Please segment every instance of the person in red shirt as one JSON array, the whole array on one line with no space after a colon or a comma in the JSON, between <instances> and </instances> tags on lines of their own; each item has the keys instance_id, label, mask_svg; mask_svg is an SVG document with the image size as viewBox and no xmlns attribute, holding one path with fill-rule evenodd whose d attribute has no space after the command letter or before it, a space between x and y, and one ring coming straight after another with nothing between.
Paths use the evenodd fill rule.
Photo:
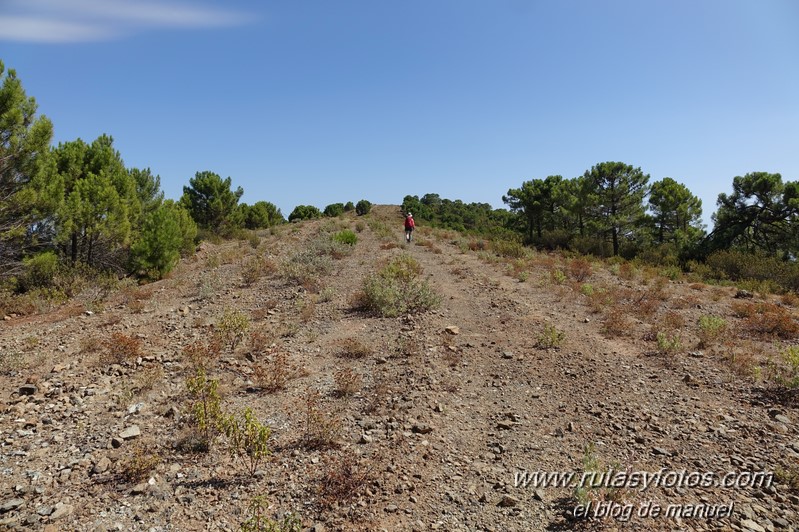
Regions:
<instances>
[{"instance_id":1,"label":"person in red shirt","mask_svg":"<svg viewBox=\"0 0 799 532\"><path fill-rule=\"evenodd\" d=\"M406 242L410 243L412 239L412 234L415 227L415 223L411 212L406 214L404 226L405 228L405 234Z\"/></svg>"}]
</instances>

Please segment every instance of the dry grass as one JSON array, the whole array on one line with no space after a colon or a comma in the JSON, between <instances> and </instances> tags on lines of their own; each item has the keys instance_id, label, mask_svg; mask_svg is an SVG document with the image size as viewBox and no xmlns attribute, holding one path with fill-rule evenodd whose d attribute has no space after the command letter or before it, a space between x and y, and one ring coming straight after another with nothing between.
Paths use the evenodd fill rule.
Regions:
<instances>
[{"instance_id":1,"label":"dry grass","mask_svg":"<svg viewBox=\"0 0 799 532\"><path fill-rule=\"evenodd\" d=\"M372 354L372 350L370 347L354 337L349 337L338 341L336 344L337 349L336 354L341 357L345 358L356 359L364 358Z\"/></svg>"},{"instance_id":2,"label":"dry grass","mask_svg":"<svg viewBox=\"0 0 799 532\"><path fill-rule=\"evenodd\" d=\"M362 375L349 367L345 367L334 373L335 388L334 392L337 397L348 397L357 393L362 387Z\"/></svg>"},{"instance_id":3,"label":"dry grass","mask_svg":"<svg viewBox=\"0 0 799 532\"><path fill-rule=\"evenodd\" d=\"M370 482L369 478L371 470L358 462L353 454L348 453L330 455L319 484L319 496L324 505L330 507L345 504L355 498Z\"/></svg>"}]
</instances>

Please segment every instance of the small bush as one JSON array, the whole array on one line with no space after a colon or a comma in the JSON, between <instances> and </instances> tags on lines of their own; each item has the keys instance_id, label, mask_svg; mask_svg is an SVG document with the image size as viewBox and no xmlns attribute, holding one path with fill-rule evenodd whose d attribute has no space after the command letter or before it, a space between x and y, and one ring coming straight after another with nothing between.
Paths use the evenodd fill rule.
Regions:
<instances>
[{"instance_id":1,"label":"small bush","mask_svg":"<svg viewBox=\"0 0 799 532\"><path fill-rule=\"evenodd\" d=\"M251 501L246 512L247 517L241 525L241 532L302 532L302 523L298 516L294 513L288 512L279 520L270 519L266 514L270 508L265 496L254 496Z\"/></svg>"},{"instance_id":2,"label":"small bush","mask_svg":"<svg viewBox=\"0 0 799 532\"><path fill-rule=\"evenodd\" d=\"M356 234L352 230L346 229L333 234L333 240L338 243L347 245L351 246L355 246L357 242L358 238Z\"/></svg>"},{"instance_id":3,"label":"small bush","mask_svg":"<svg viewBox=\"0 0 799 532\"><path fill-rule=\"evenodd\" d=\"M656 339L659 353L664 354L676 354L682 350L682 346L681 339L679 334L668 334L664 332L657 332Z\"/></svg>"},{"instance_id":4,"label":"small bush","mask_svg":"<svg viewBox=\"0 0 799 532\"><path fill-rule=\"evenodd\" d=\"M359 302L360 306L376 312L385 317L393 317L407 313L415 313L437 308L441 302L440 296L436 294L426 281L419 279L421 272L421 267L417 261L409 255L401 255L392 260L375 274L369 276L364 280L362 294L363 300Z\"/></svg>"},{"instance_id":5,"label":"small bush","mask_svg":"<svg viewBox=\"0 0 799 532\"><path fill-rule=\"evenodd\" d=\"M788 310L783 307L768 303L752 304L747 309L747 316L744 318L743 327L752 333L761 337L778 337L782 339L791 339L799 335L799 325L793 318Z\"/></svg>"},{"instance_id":6,"label":"small bush","mask_svg":"<svg viewBox=\"0 0 799 532\"><path fill-rule=\"evenodd\" d=\"M127 361L135 361L141 354L141 340L115 331L103 344L104 349L100 357L100 362L104 364L121 364Z\"/></svg>"},{"instance_id":7,"label":"small bush","mask_svg":"<svg viewBox=\"0 0 799 532\"><path fill-rule=\"evenodd\" d=\"M48 251L30 257L23 260L24 273L18 280L18 288L22 291L27 291L36 288L44 288L52 286L56 278L59 268L58 256L53 251Z\"/></svg>"},{"instance_id":8,"label":"small bush","mask_svg":"<svg viewBox=\"0 0 799 532\"><path fill-rule=\"evenodd\" d=\"M332 455L327 463L319 488L321 500L328 506L332 506L342 504L352 500L368 484L370 471L357 463L355 457L350 453L342 455Z\"/></svg>"},{"instance_id":9,"label":"small bush","mask_svg":"<svg viewBox=\"0 0 799 532\"><path fill-rule=\"evenodd\" d=\"M565 337L565 333L559 330L555 327L553 325L547 324L539 335L537 340L536 347L543 349L547 349L558 348L562 343Z\"/></svg>"},{"instance_id":10,"label":"small bush","mask_svg":"<svg viewBox=\"0 0 799 532\"><path fill-rule=\"evenodd\" d=\"M253 256L245 259L241 267L241 272L244 283L247 286L251 286L263 277L272 273L277 269L274 263L259 256Z\"/></svg>"},{"instance_id":11,"label":"small bush","mask_svg":"<svg viewBox=\"0 0 799 532\"><path fill-rule=\"evenodd\" d=\"M227 346L231 352L235 350L236 346L243 340L250 326L249 318L244 313L235 310L225 309L215 328L215 332L219 337L223 345Z\"/></svg>"},{"instance_id":12,"label":"small bush","mask_svg":"<svg viewBox=\"0 0 799 532\"><path fill-rule=\"evenodd\" d=\"M583 258L576 258L571 260L568 266L569 275L575 280L580 283L584 282L586 280L591 276L593 272L591 263L587 260Z\"/></svg>"},{"instance_id":13,"label":"small bush","mask_svg":"<svg viewBox=\"0 0 799 532\"><path fill-rule=\"evenodd\" d=\"M251 408L247 407L237 415L233 414L223 417L220 424L227 438L230 454L244 463L250 475L254 476L261 461L270 454L269 445L269 439L271 435L271 428L259 422L255 417Z\"/></svg>"},{"instance_id":14,"label":"small bush","mask_svg":"<svg viewBox=\"0 0 799 532\"><path fill-rule=\"evenodd\" d=\"M285 389L289 381L297 375L298 369L290 363L288 355L284 350L275 350L266 360L258 361L254 367L254 380L256 384L268 393L273 393Z\"/></svg>"},{"instance_id":15,"label":"small bush","mask_svg":"<svg viewBox=\"0 0 799 532\"><path fill-rule=\"evenodd\" d=\"M190 344L183 348L182 353L184 357L195 371L200 368L204 369L208 369L214 365L218 359L221 353L221 341L219 337L215 335L207 341L197 341Z\"/></svg>"},{"instance_id":16,"label":"small bush","mask_svg":"<svg viewBox=\"0 0 799 532\"><path fill-rule=\"evenodd\" d=\"M629 333L630 325L629 319L622 308L617 305L606 308L602 326L602 331L609 337L618 337L627 335Z\"/></svg>"},{"instance_id":17,"label":"small bush","mask_svg":"<svg viewBox=\"0 0 799 532\"><path fill-rule=\"evenodd\" d=\"M337 342L337 354L344 358L360 359L368 356L372 353L372 349L367 345L355 338L346 338Z\"/></svg>"},{"instance_id":18,"label":"small bush","mask_svg":"<svg viewBox=\"0 0 799 532\"><path fill-rule=\"evenodd\" d=\"M353 395L361 389L362 379L361 375L351 368L343 368L334 374L335 386L335 394L340 397L345 397Z\"/></svg>"},{"instance_id":19,"label":"small bush","mask_svg":"<svg viewBox=\"0 0 799 532\"><path fill-rule=\"evenodd\" d=\"M699 330L698 334L700 342L699 343L699 348L705 348L717 342L727 332L727 322L721 317L710 315L704 315L699 318L698 323Z\"/></svg>"},{"instance_id":20,"label":"small bush","mask_svg":"<svg viewBox=\"0 0 799 532\"><path fill-rule=\"evenodd\" d=\"M305 415L304 432L302 438L302 442L303 446L309 449L319 449L332 448L337 446L341 429L341 419L333 412L328 408L324 408L321 402L321 394L316 390L309 389L306 391L305 404Z\"/></svg>"},{"instance_id":21,"label":"small bush","mask_svg":"<svg viewBox=\"0 0 799 532\"><path fill-rule=\"evenodd\" d=\"M520 242L513 240L496 240L492 242L491 246L494 253L502 257L511 258L522 258L527 256L527 250Z\"/></svg>"},{"instance_id":22,"label":"small bush","mask_svg":"<svg viewBox=\"0 0 799 532\"><path fill-rule=\"evenodd\" d=\"M362 216L367 214L371 211L372 203L367 200L363 199L358 201L355 207L356 215Z\"/></svg>"},{"instance_id":23,"label":"small bush","mask_svg":"<svg viewBox=\"0 0 799 532\"><path fill-rule=\"evenodd\" d=\"M221 398L218 391L219 379L208 379L204 369L198 368L195 377L187 379L186 386L192 400L191 408L192 418L195 425L202 433L205 447L209 448L219 431L222 417Z\"/></svg>"},{"instance_id":24,"label":"small bush","mask_svg":"<svg viewBox=\"0 0 799 532\"><path fill-rule=\"evenodd\" d=\"M143 445L138 444L133 446L133 451L119 462L119 473L124 480L131 483L140 482L147 479L161 462L161 458L159 454L148 451Z\"/></svg>"}]
</instances>

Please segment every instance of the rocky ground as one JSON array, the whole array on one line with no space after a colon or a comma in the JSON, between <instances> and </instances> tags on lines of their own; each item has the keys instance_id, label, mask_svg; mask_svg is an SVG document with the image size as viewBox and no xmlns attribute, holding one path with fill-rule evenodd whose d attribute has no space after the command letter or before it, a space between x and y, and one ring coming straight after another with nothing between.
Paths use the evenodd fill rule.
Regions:
<instances>
[{"instance_id":1,"label":"rocky ground","mask_svg":"<svg viewBox=\"0 0 799 532\"><path fill-rule=\"evenodd\" d=\"M799 418L790 400L750 376L794 341L789 326L770 335L752 329L741 306L766 303L730 288L673 282L652 273L540 253L512 261L481 250L483 243L449 232L419 229L414 245L403 245L399 208L377 205L370 215L287 225L255 242L205 243L165 281L86 295L51 310L30 316L7 316L0 326L0 523L11 530L237 530L252 514L253 497L263 496L265 516L278 521L294 514L310 530L559 530L574 529L794 531L799 521ZM186 346L204 347L228 316L247 316L248 326L240 344L204 361L209 379L218 379L222 409L234 413L248 406L271 428L270 457L253 467L231 455L227 438L220 434L207 452L199 452L186 381L197 374ZM365 278L389 258L405 253L415 258L442 301L439 309L385 319L358 309L356 296ZM526 473L608 471L661 473L646 489L634 486L631 475L615 489L538 486ZM313 276L297 256L341 228L355 229L359 239L351 254L332 257L333 270ZM698 319L705 314L724 317L727 332L699 347ZM771 297L781 319L796 324L792 299ZM714 485L727 472L745 473L737 487ZM591 518L574 518L575 507L590 503ZM672 504L672 515L651 516L652 507ZM268 386L284 375L286 386ZM265 259L254 274L254 258Z\"/></svg>"}]
</instances>

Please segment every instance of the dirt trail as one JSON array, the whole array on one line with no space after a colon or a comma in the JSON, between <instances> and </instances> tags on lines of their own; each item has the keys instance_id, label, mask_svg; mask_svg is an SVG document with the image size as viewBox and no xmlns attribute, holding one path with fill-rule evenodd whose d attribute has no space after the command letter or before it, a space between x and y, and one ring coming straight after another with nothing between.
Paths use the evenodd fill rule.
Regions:
<instances>
[{"instance_id":1,"label":"dirt trail","mask_svg":"<svg viewBox=\"0 0 799 532\"><path fill-rule=\"evenodd\" d=\"M0 521L11 529L148 530L237 530L254 495L267 496L273 517L293 510L311 530L551 530L615 528L634 530L792 530L799 521L799 496L783 483L754 487L651 487L646 490L591 490L579 500L573 488L518 485L521 473L605 471L769 472L799 468L799 441L794 409L764 399L745 379L736 379L712 352L689 348L672 355L655 355L652 342L643 339L652 323L671 313L693 324L701 312L722 312L729 304L683 285L666 284L654 315L632 313L622 334L609 339L587 297L572 285L553 282L552 268L565 266L560 257L541 255L525 266L523 282L491 253L462 252L460 235L421 227L414 244L403 246L399 208L379 205L364 219L320 220L282 228L274 235L264 234L257 250L242 242L207 245L166 280L102 297L91 294L46 314L6 320L0 329L0 348L15 358L0 374L0 464L4 487L0 497ZM208 454L192 455L176 445L189 429L185 380L191 369L182 351L189 343L207 339L226 311L247 314L251 327L274 344L264 353L253 354L245 341L235 352L222 354L209 373L220 380L226 410L248 406L272 426L272 457L250 478L225 451L223 440ZM385 261L404 252L414 257L443 301L439 309L411 316L380 318L355 310L352 302L363 281ZM618 502L617 510L639 511L645 504L734 505L733 515L574 520L570 515L579 501ZM306 287L288 277L286 264L345 226L359 230L354 252L332 261L333 269ZM321 413L342 423L331 448L303 446L309 392L316 390ZM141 358L109 366L93 348L115 332L142 340ZM280 352L300 371L283 389L270 394L257 384L256 370ZM653 286L620 279L596 264L585 282L642 295L653 293ZM349 496L329 497L320 488L351 459L348 476L365 478ZM138 480L123 475L137 449L159 456L159 463ZM248 259L262 256L278 267L247 287L242 280ZM338 375L346 367L361 380L354 395L337 395ZM369 354L360 358L341 357L346 342L357 342ZM135 424L142 436L125 439L119 435Z\"/></svg>"}]
</instances>

